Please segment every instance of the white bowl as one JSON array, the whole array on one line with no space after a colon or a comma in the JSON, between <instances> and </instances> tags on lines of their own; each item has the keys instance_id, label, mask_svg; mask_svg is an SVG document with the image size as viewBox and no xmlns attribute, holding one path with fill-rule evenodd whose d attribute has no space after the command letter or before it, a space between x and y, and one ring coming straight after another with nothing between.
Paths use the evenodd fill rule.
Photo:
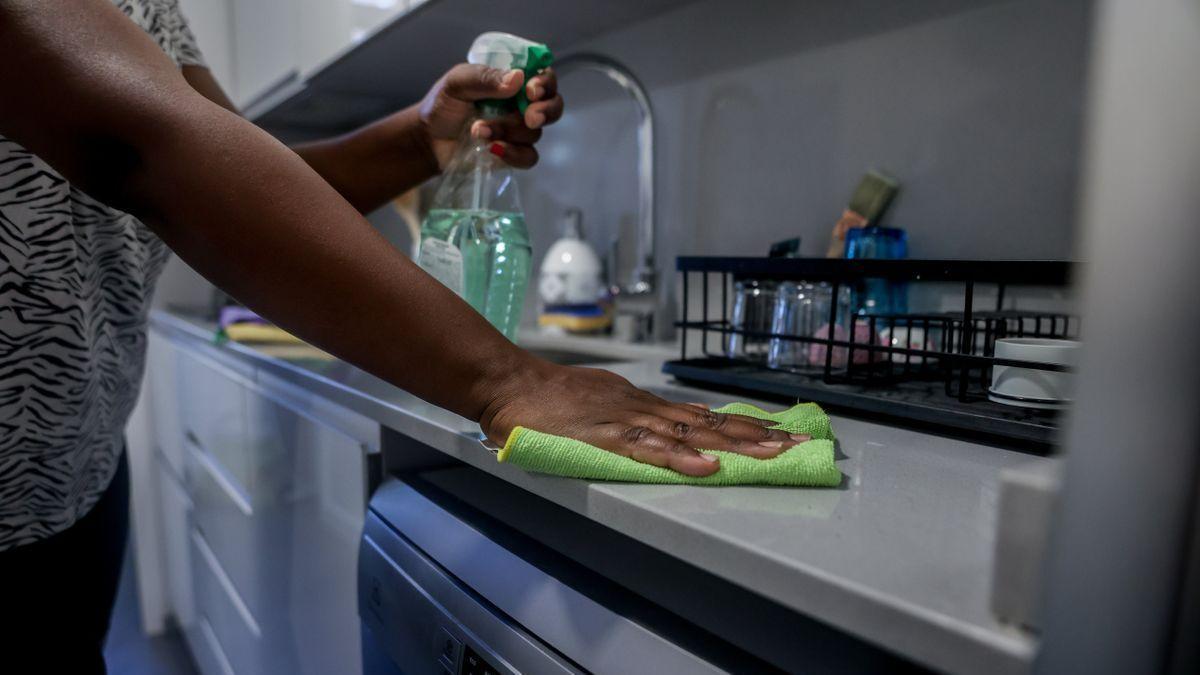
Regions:
<instances>
[{"instance_id":1,"label":"white bowl","mask_svg":"<svg viewBox=\"0 0 1200 675\"><path fill-rule=\"evenodd\" d=\"M1074 373L1069 372L1041 370L996 364L993 368L992 385L989 391L989 399L995 402L1020 407L1043 409L1061 409L1072 401L1075 381ZM1079 342L1070 340L1039 338L1004 338L996 340L994 354L996 358L1017 360L1073 367L1077 365Z\"/></svg>"}]
</instances>

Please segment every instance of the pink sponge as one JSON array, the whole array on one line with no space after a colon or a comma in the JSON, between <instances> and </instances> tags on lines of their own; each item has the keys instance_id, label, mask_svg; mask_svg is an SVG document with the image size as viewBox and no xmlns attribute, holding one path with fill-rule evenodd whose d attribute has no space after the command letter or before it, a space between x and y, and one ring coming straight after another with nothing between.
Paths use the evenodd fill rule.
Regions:
<instances>
[{"instance_id":1,"label":"pink sponge","mask_svg":"<svg viewBox=\"0 0 1200 675\"><path fill-rule=\"evenodd\" d=\"M823 344L809 344L809 365L824 366L828 346ZM856 321L854 331L853 342L865 345L871 344L869 323L863 321ZM881 351L872 354L865 350L856 348L854 353L853 360L855 364L867 364L870 360L881 361L886 359L886 355ZM839 368L847 366L848 347L837 346L833 348L832 365ZM834 340L843 341L847 340L848 331L842 325L835 325L833 331ZM829 323L819 328L812 337L827 339L830 332ZM876 343L881 346L887 346L887 342L877 333L876 338Z\"/></svg>"}]
</instances>

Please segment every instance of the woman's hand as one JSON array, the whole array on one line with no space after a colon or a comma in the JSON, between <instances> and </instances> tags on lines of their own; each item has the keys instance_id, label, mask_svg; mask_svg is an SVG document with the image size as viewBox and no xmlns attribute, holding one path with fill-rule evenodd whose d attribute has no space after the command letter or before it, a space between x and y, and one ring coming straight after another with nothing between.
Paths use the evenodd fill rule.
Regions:
<instances>
[{"instance_id":1,"label":"woman's hand","mask_svg":"<svg viewBox=\"0 0 1200 675\"><path fill-rule=\"evenodd\" d=\"M501 446L516 426L576 439L640 462L668 468L690 476L706 476L720 469L717 458L698 449L722 450L762 458L774 457L785 449L811 438L768 428L775 423L748 417L714 412L699 404L676 404L639 389L620 376L598 369L554 365L533 358L526 368L521 368L486 408L479 422L490 441Z\"/></svg>"},{"instance_id":2,"label":"woman's hand","mask_svg":"<svg viewBox=\"0 0 1200 675\"><path fill-rule=\"evenodd\" d=\"M419 118L440 169L444 169L456 150L464 126L475 116L475 101L487 99L504 99L516 95L523 85L530 103L523 115L516 112L494 120L477 120L470 131L475 138L493 141L492 151L514 167L527 168L536 164L539 155L533 145L540 139L543 127L558 120L563 113L563 99L558 93L555 74L549 68L525 82L521 70L504 71L473 64L460 64L449 71L435 84L419 105Z\"/></svg>"}]
</instances>

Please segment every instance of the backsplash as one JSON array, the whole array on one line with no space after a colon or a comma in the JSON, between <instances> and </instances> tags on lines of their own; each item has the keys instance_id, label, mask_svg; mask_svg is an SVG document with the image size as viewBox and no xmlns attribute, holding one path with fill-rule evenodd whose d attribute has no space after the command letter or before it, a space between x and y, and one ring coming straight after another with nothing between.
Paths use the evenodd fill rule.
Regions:
<instances>
[{"instance_id":1,"label":"backsplash","mask_svg":"<svg viewBox=\"0 0 1200 675\"><path fill-rule=\"evenodd\" d=\"M764 255L770 242L802 235L804 255L823 255L830 229L863 171L879 167L905 184L885 223L909 230L912 258L1068 258L1072 253L1091 0L848 2L733 2L713 0L692 5L598 39L580 49L613 57L631 69L649 89L657 121L658 266L666 286L671 287L674 256L686 254ZM635 109L615 86L598 74L578 70L561 79L570 114L544 136L540 166L522 175L521 189L537 256L557 238L559 217L567 207L581 207L589 239L601 254L615 233L620 231L626 270L636 213Z\"/></svg>"}]
</instances>

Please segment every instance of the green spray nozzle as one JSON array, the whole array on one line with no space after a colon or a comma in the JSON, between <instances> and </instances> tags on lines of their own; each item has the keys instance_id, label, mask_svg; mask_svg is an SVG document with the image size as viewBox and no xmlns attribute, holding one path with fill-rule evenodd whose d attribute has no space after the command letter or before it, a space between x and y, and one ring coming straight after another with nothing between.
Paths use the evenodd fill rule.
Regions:
<instances>
[{"instance_id":1,"label":"green spray nozzle","mask_svg":"<svg viewBox=\"0 0 1200 675\"><path fill-rule=\"evenodd\" d=\"M503 70L518 69L523 71L526 82L542 70L550 66L553 60L552 52L545 44L537 43L511 34L499 32L486 32L477 37L468 53L468 63L479 64ZM515 108L523 114L530 103L524 85L519 92L511 98L503 101L493 100L480 101L477 105L482 109L497 108L504 112Z\"/></svg>"}]
</instances>

